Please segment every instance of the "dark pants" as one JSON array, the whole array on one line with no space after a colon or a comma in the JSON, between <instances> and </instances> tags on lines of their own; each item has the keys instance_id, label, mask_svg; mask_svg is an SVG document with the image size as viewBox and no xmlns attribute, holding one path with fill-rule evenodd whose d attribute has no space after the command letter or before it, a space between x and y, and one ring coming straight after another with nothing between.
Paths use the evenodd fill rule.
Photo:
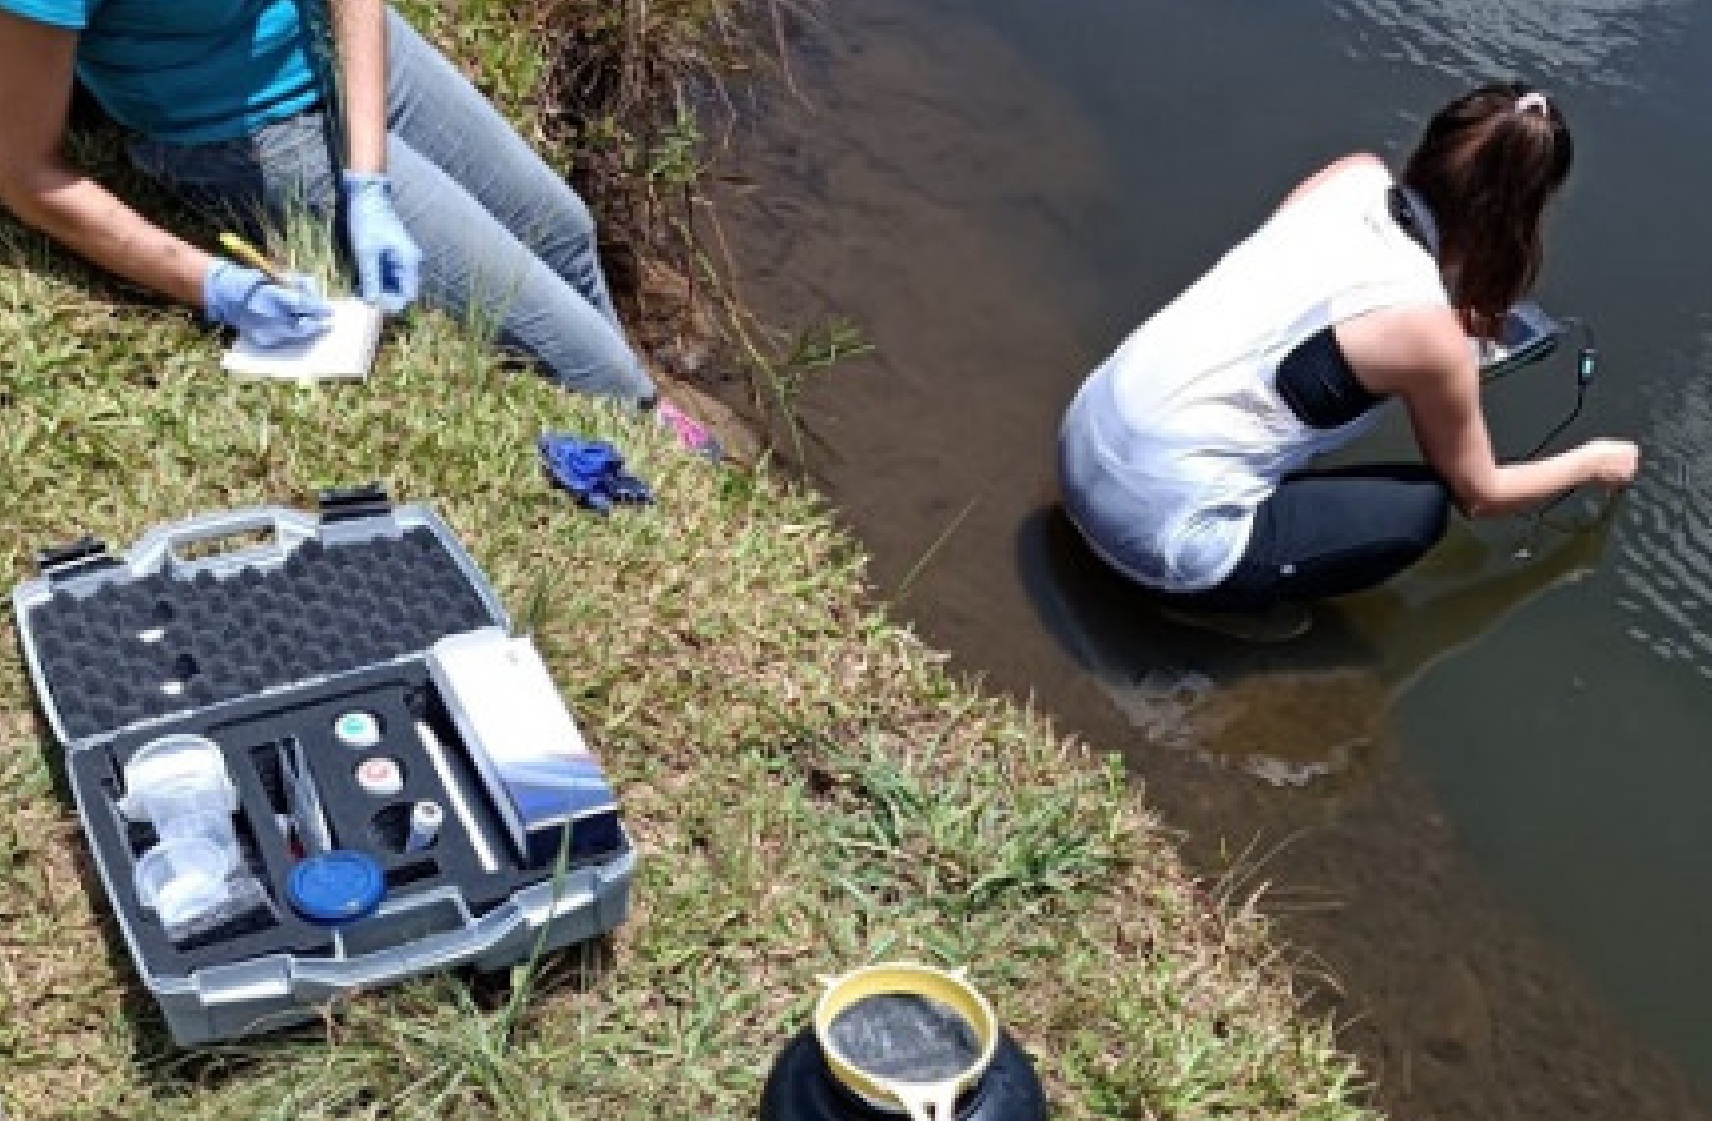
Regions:
<instances>
[{"instance_id":1,"label":"dark pants","mask_svg":"<svg viewBox=\"0 0 1712 1121\"><path fill-rule=\"evenodd\" d=\"M1430 468L1421 464L1365 465L1288 476L1258 509L1251 539L1239 564L1221 584L1202 592L1160 595L1161 600L1192 609L1241 612L1262 610L1282 602L1302 602L1357 592L1378 585L1422 558L1444 535L1451 505L1448 489Z\"/></svg>"}]
</instances>

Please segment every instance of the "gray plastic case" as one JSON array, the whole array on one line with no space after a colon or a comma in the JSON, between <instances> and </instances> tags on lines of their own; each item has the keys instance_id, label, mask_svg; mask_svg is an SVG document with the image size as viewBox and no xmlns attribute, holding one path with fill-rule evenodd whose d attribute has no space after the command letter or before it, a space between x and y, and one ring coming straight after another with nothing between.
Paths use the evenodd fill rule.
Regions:
<instances>
[{"instance_id":1,"label":"gray plastic case","mask_svg":"<svg viewBox=\"0 0 1712 1121\"><path fill-rule=\"evenodd\" d=\"M43 713L67 755L67 775L101 880L142 982L158 1002L174 1040L183 1046L229 1039L314 1019L325 1002L349 990L389 984L459 964L492 971L603 934L624 922L636 854L618 823L618 848L547 870L513 867L479 886L447 869L387 896L377 913L359 923L291 938L235 937L229 961L218 940L189 955L161 953L161 940L134 902L125 826L98 778L117 766L104 757L176 729L213 727L253 710L279 715L337 701L341 691L378 676L426 674L418 648L378 662L279 681L178 709L148 698L158 712L93 730L86 712L68 720L71 670L62 650L47 658L39 626L50 603L74 613L143 583L192 600L212 581L266 578L311 541L330 556L346 545L385 550L410 541L426 550L424 531L452 563L479 603L480 624L510 629L507 617L487 581L442 520L424 505L391 506L377 489L324 495L320 517L276 506L208 514L155 528L117 557L91 540L41 556L41 575L14 588L13 602L22 648ZM271 541L197 558L186 553L215 539L269 533ZM270 850L275 867L281 842L250 843ZM466 783L467 792L480 799L480 787Z\"/></svg>"}]
</instances>

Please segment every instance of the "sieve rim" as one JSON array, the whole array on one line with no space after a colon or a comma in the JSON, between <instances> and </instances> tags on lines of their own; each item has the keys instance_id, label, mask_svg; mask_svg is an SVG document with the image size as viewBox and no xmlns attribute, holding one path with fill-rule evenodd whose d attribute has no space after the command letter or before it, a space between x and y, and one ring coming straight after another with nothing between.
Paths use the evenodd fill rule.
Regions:
<instances>
[{"instance_id":1,"label":"sieve rim","mask_svg":"<svg viewBox=\"0 0 1712 1121\"><path fill-rule=\"evenodd\" d=\"M949 970L914 962L889 962L864 966L841 975L820 978L824 987L814 1009L813 1032L831 1071L846 1087L881 1108L905 1107L894 1087L919 1088L954 1083L959 1097L986 1073L996 1052L999 1036L998 1020L988 999L966 979L966 969ZM925 1083L872 1075L854 1063L835 1042L830 1029L835 1017L864 998L882 995L911 995L940 1000L970 1023L982 1045L979 1055L956 1075Z\"/></svg>"}]
</instances>

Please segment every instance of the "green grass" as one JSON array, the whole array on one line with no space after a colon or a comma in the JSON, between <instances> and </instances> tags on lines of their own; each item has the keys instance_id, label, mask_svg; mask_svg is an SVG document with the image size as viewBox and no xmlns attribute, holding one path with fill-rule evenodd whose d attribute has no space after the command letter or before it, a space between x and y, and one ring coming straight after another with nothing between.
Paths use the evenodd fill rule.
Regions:
<instances>
[{"instance_id":1,"label":"green grass","mask_svg":"<svg viewBox=\"0 0 1712 1121\"><path fill-rule=\"evenodd\" d=\"M887 957L964 965L1035 1057L1061 1118L1365 1119L1354 1066L1333 1048L1327 1025L1301 1015L1286 966L1252 912L1222 907L1191 882L1121 771L1016 703L980 693L869 598L861 553L813 494L771 470L718 470L678 453L650 423L508 371L457 325L419 313L395 330L370 383L317 388L233 383L217 371L219 343L189 312L139 300L0 220L0 335L6 345L0 440L0 570L14 582L28 576L33 549L89 531L122 544L161 520L254 503L307 505L318 488L379 478L398 499L431 502L450 520L515 615L527 620L619 791L641 854L632 918L615 937L498 978L448 973L343 1000L315 1027L186 1053L175 1049L118 945L107 906L97 897L74 815L54 789L56 746L36 726L15 633L0 643L0 1094L8 1118L735 1118L752 1116L771 1057L804 1023L821 975ZM597 519L545 485L532 443L544 427L613 438L660 494L660 505ZM503 7L467 3L483 65L541 66ZM593 17L593 4L565 3L554 18ZM459 26L455 6L444 6L432 26Z\"/></svg>"}]
</instances>

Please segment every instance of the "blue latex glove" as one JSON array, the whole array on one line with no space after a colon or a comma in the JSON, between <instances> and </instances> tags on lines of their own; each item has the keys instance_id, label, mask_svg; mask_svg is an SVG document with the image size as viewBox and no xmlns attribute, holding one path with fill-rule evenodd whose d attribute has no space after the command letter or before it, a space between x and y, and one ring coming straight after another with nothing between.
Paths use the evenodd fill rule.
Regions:
<instances>
[{"instance_id":1,"label":"blue latex glove","mask_svg":"<svg viewBox=\"0 0 1712 1121\"><path fill-rule=\"evenodd\" d=\"M654 502L654 495L645 482L623 470L623 458L611 444L602 441L584 440L568 434L542 433L537 442L544 465L556 483L571 493L582 506L604 514L616 503L645 504Z\"/></svg>"},{"instance_id":2,"label":"blue latex glove","mask_svg":"<svg viewBox=\"0 0 1712 1121\"><path fill-rule=\"evenodd\" d=\"M278 284L263 273L220 258L205 275L203 285L204 310L207 318L236 328L247 341L262 348L311 339L323 333L331 323L332 307L321 297L311 278L293 274L291 286Z\"/></svg>"},{"instance_id":3,"label":"blue latex glove","mask_svg":"<svg viewBox=\"0 0 1712 1121\"><path fill-rule=\"evenodd\" d=\"M357 274L359 294L366 301L377 304L387 313L399 312L417 297L420 287L420 267L423 255L394 208L392 183L386 175L345 170L340 177L346 205L346 226Z\"/></svg>"}]
</instances>

